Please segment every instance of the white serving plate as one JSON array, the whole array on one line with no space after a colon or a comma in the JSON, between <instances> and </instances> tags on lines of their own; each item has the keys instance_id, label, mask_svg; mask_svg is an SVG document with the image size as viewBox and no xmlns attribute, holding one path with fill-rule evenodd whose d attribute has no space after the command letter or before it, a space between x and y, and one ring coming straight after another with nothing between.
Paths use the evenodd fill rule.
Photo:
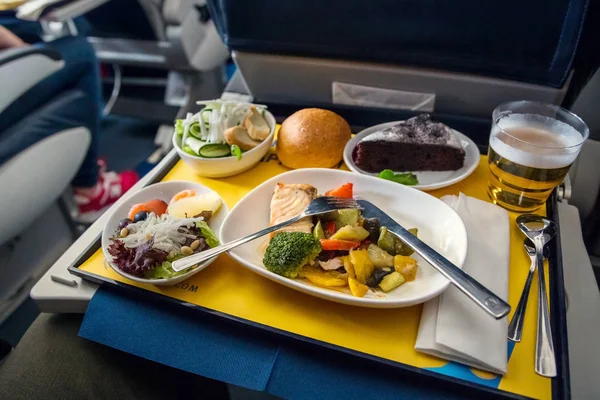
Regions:
<instances>
[{"instance_id":1,"label":"white serving plate","mask_svg":"<svg viewBox=\"0 0 600 400\"><path fill-rule=\"evenodd\" d=\"M412 186L413 188L428 191L446 187L461 181L468 177L478 166L480 159L480 153L475 143L469 138L460 132L453 130L460 141L466 153L463 167L455 171L412 171L418 178L419 184ZM350 170L365 175L377 176L377 173L372 173L364 171L356 166L352 157L353 151L360 140L369 135L395 125L402 121L395 121L381 124L365 129L357 134L346 144L343 155L344 161ZM395 171L399 173L410 171Z\"/></svg>"},{"instance_id":2,"label":"white serving plate","mask_svg":"<svg viewBox=\"0 0 600 400\"><path fill-rule=\"evenodd\" d=\"M304 183L314 185L322 194L347 182L353 182L355 196L371 201L406 228L418 227L420 238L455 264L462 268L467 252L467 236L465 226L457 213L442 201L428 194L412 188L369 176L331 169L300 169L281 174L265 182L246 195L231 211L223 224L220 237L221 242L225 243L265 228L269 225L270 202L276 183ZM362 298L352 296L348 290L342 292L316 286L304 280L296 279L288 279L270 272L261 263L269 239L264 237L234 249L228 252L233 258L251 270L271 280L291 288L320 298L351 305L376 308L398 308L422 303L442 293L451 283L421 258L415 254L419 267L416 280L405 284L387 294L380 292L378 298L373 292Z\"/></svg>"},{"instance_id":3,"label":"white serving plate","mask_svg":"<svg viewBox=\"0 0 600 400\"><path fill-rule=\"evenodd\" d=\"M174 277L166 279L150 279L140 278L121 271L118 267L111 262L112 257L107 250L110 243L110 237L117 231L120 220L127 217L129 211L133 205L155 199L159 199L168 203L173 196L177 193L184 190L190 189L195 191L197 195L213 192L212 190L200 184L183 181L168 181L151 185L129 196L113 213L107 221L103 231L101 244L104 256L109 266L117 273L126 278L139 283L152 284L158 286L169 286L183 281L202 270L212 263L216 257L202 263L187 273ZM220 230L229 212L227 205L222 201L222 205L218 212L209 220L209 225L218 236L220 235Z\"/></svg>"}]
</instances>

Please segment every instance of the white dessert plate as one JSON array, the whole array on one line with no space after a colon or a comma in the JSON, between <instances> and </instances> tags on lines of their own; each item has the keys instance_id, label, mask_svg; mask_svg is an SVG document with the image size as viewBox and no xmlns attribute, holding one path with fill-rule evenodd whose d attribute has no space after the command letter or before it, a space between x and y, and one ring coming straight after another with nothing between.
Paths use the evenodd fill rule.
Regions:
<instances>
[{"instance_id":1,"label":"white dessert plate","mask_svg":"<svg viewBox=\"0 0 600 400\"><path fill-rule=\"evenodd\" d=\"M200 184L186 181L168 181L154 184L140 190L140 191L130 194L126 194L127 198L116 208L106 223L103 231L101 243L104 256L107 263L113 270L122 276L133 281L140 283L152 284L156 286L169 286L183 281L194 275L204 269L214 261L216 257L202 263L196 267L185 273L177 276L165 279L148 279L135 276L120 270L116 265L112 263L112 257L108 252L108 248L111 242L110 239L118 230L119 220L126 218L129 211L134 204L147 202L153 199L158 199L168 202L176 194L184 190L192 189L199 195L214 191L209 188ZM219 236L220 230L229 211L227 206L223 200L221 207L211 219L208 223L212 230Z\"/></svg>"},{"instance_id":2,"label":"white dessert plate","mask_svg":"<svg viewBox=\"0 0 600 400\"><path fill-rule=\"evenodd\" d=\"M220 236L221 243L226 243L263 229L269 225L271 197L277 183L300 183L309 184L317 188L320 194L349 182L354 183L354 195L372 202L405 227L417 227L419 231L418 236L425 242L456 265L462 268L467 252L467 238L466 229L459 215L450 207L440 200L426 193L392 182L344 171L329 169L299 169L284 173L266 181L246 195L231 211L223 223ZM269 238L263 237L231 250L229 255L257 274L288 287L323 299L356 306L376 308L400 308L422 303L442 293L449 286L450 282L417 255L413 254L419 265L416 280L406 283L388 293L370 291L366 296L361 298L352 296L348 289L333 290L313 285L304 279L289 279L268 271L264 266L262 261Z\"/></svg>"},{"instance_id":3,"label":"white dessert plate","mask_svg":"<svg viewBox=\"0 0 600 400\"><path fill-rule=\"evenodd\" d=\"M465 151L465 161L463 167L455 171L394 171L398 173L407 172L413 172L418 178L419 184L412 186L413 188L427 191L446 187L461 181L468 177L478 166L480 159L480 153L475 143L469 138L460 132L453 130L460 141ZM354 162L352 154L359 141L371 134L395 125L402 121L396 121L381 124L365 129L354 136L345 146L343 157L348 168L354 172L366 175L377 176L377 173L372 173L361 170Z\"/></svg>"}]
</instances>

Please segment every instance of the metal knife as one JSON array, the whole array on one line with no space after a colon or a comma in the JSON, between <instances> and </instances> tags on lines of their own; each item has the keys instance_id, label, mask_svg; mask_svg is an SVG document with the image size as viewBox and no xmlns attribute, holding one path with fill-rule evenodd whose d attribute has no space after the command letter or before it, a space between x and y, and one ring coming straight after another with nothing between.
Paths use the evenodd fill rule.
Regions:
<instances>
[{"instance_id":1,"label":"metal knife","mask_svg":"<svg viewBox=\"0 0 600 400\"><path fill-rule=\"evenodd\" d=\"M506 316L510 311L510 305L463 271L400 225L384 212L368 201L364 200L357 200L363 209L362 215L367 218L378 218L383 226L411 248L449 280L461 291L496 319L500 319Z\"/></svg>"}]
</instances>

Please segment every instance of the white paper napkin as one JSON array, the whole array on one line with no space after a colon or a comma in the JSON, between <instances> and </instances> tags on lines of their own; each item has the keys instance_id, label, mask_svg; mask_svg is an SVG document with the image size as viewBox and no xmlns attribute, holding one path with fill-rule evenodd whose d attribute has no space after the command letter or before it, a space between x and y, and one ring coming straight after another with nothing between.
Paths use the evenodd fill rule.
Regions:
<instances>
[{"instance_id":1,"label":"white paper napkin","mask_svg":"<svg viewBox=\"0 0 600 400\"><path fill-rule=\"evenodd\" d=\"M501 374L506 373L507 361L507 335L508 325L507 318L496 320L468 298L454 286L450 286L442 295L426 303L423 308L415 349L419 351L479 368ZM510 242L509 220L507 211L497 206L465 195L461 193L457 196L446 196L441 199L457 211L466 226L468 238L468 253L463 270L504 300L508 298L508 281Z\"/></svg>"}]
</instances>

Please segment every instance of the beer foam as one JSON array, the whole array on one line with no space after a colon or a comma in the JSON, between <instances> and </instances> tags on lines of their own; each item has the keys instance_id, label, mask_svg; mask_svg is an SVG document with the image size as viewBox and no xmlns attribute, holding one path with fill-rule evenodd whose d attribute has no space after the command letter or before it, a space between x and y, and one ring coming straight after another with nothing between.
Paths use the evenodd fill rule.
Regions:
<instances>
[{"instance_id":1,"label":"beer foam","mask_svg":"<svg viewBox=\"0 0 600 400\"><path fill-rule=\"evenodd\" d=\"M576 159L580 149L579 145L583 139L581 134L574 128L567 124L552 118L531 114L512 114L500 119L492 128L492 135L490 141L490 146L498 155L511 161L528 167L550 169L566 167L572 164ZM518 128L527 128L539 138L534 145L529 139L518 139L518 134L514 134Z\"/></svg>"}]
</instances>

